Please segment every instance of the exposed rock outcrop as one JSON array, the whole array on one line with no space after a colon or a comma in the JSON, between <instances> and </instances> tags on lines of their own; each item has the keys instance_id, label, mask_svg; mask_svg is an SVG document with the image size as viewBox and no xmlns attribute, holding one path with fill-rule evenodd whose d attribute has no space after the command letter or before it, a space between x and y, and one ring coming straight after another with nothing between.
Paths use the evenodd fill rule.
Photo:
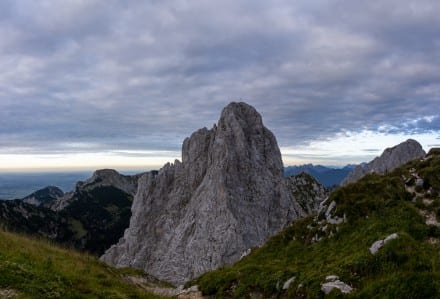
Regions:
<instances>
[{"instance_id":1,"label":"exposed rock outcrop","mask_svg":"<svg viewBox=\"0 0 440 299\"><path fill-rule=\"evenodd\" d=\"M36 191L29 195L23 198L22 201L36 206L41 206L48 207L50 206L56 201L60 198L64 196L64 192L59 188L55 186L48 186L46 187Z\"/></svg>"},{"instance_id":2,"label":"exposed rock outcrop","mask_svg":"<svg viewBox=\"0 0 440 299\"><path fill-rule=\"evenodd\" d=\"M329 294L331 292L335 289L337 289L342 293L346 294L350 293L354 290L352 287L345 283L339 280L339 277L335 275L331 275L326 277L326 282L321 284L321 289L325 294Z\"/></svg>"},{"instance_id":3,"label":"exposed rock outcrop","mask_svg":"<svg viewBox=\"0 0 440 299\"><path fill-rule=\"evenodd\" d=\"M345 213L342 217L337 215L336 216L337 208L336 210L337 204L334 200L330 201L330 203L327 197L325 200L321 202L321 204L319 208L319 212L322 216L320 217L325 219L327 223L337 225L341 224L345 222L346 218Z\"/></svg>"},{"instance_id":4,"label":"exposed rock outcrop","mask_svg":"<svg viewBox=\"0 0 440 299\"><path fill-rule=\"evenodd\" d=\"M287 290L290 286L292 282L293 283L295 281L296 277L294 276L285 281L282 288L283 290Z\"/></svg>"},{"instance_id":5,"label":"exposed rock outcrop","mask_svg":"<svg viewBox=\"0 0 440 299\"><path fill-rule=\"evenodd\" d=\"M291 176L286 178L286 182L289 190L292 192L292 196L306 213L306 214L310 214L314 213L318 211L321 203L325 200L328 195L328 190L309 174L303 172L297 175Z\"/></svg>"},{"instance_id":6,"label":"exposed rock outcrop","mask_svg":"<svg viewBox=\"0 0 440 299\"><path fill-rule=\"evenodd\" d=\"M370 250L371 254L373 254L373 255L381 248L387 243L390 241L398 238L398 234L396 233L394 233L388 236L384 239L379 240L373 243L369 250Z\"/></svg>"},{"instance_id":7,"label":"exposed rock outcrop","mask_svg":"<svg viewBox=\"0 0 440 299\"><path fill-rule=\"evenodd\" d=\"M304 212L292 197L283 176L283 166L279 149L275 137L263 124L260 114L252 107L244 103L231 103L223 110L218 124L209 130L204 128L197 131L184 141L182 148L182 162L176 160L174 164L167 164L157 173L148 173L141 177L132 208L130 226L125 232L119 243L111 247L101 258L105 262L120 267L130 266L143 269L147 272L159 278L176 284L180 284L205 272L237 261L245 250L261 244Z\"/></svg>"},{"instance_id":8,"label":"exposed rock outcrop","mask_svg":"<svg viewBox=\"0 0 440 299\"><path fill-rule=\"evenodd\" d=\"M412 139L408 139L408 140L393 147L385 149L381 156L364 165L359 165L342 181L341 185L346 185L357 181L369 173L378 173L383 174L389 172L402 165L412 160L425 156L426 154L421 145L416 141Z\"/></svg>"}]
</instances>

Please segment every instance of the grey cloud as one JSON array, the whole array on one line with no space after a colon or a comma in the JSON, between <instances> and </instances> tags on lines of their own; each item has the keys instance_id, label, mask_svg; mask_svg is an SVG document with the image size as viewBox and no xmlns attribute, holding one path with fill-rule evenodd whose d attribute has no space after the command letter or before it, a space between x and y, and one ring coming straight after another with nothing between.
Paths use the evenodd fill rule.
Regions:
<instances>
[{"instance_id":1,"label":"grey cloud","mask_svg":"<svg viewBox=\"0 0 440 299\"><path fill-rule=\"evenodd\" d=\"M430 118L424 118L416 120L413 124L414 129L415 128L418 128L422 130L433 130L440 131L440 115L436 115Z\"/></svg>"},{"instance_id":2,"label":"grey cloud","mask_svg":"<svg viewBox=\"0 0 440 299\"><path fill-rule=\"evenodd\" d=\"M5 37L0 46L0 107L0 150L5 153L11 148L24 148L31 152L60 151L153 150L179 150L183 139L200 126L210 127L217 119L220 111L229 101L243 99L258 108L283 147L304 144L314 140L330 138L343 131L384 130L388 133L439 131L440 73L440 19L435 15L440 9L438 1L382 2L324 1L224 1L220 7L204 1L42 1L3 1L0 5L0 33ZM67 148L68 143L96 144L96 148Z\"/></svg>"},{"instance_id":3,"label":"grey cloud","mask_svg":"<svg viewBox=\"0 0 440 299\"><path fill-rule=\"evenodd\" d=\"M384 149L363 149L364 152L370 152L374 153L379 152Z\"/></svg>"}]
</instances>

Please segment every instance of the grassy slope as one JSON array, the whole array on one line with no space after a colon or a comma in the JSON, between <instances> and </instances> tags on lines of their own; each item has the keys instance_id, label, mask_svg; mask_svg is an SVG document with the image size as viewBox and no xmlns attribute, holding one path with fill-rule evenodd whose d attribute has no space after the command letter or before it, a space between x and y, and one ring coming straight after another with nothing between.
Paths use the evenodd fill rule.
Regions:
<instances>
[{"instance_id":1,"label":"grassy slope","mask_svg":"<svg viewBox=\"0 0 440 299\"><path fill-rule=\"evenodd\" d=\"M420 215L420 208L440 215L440 155L425 161L414 161L385 176L369 175L357 183L335 190L327 202L334 200L337 204L335 214L346 217L346 223L337 226L328 224L325 233L321 228L326 225L323 215L299 220L271 239L262 247L254 250L237 264L207 273L189 284L199 284L204 294L213 295L218 298L230 297L245 298L252 293L262 294L266 297L311 298L323 298L325 294L319 290L327 275L338 275L341 280L356 288L355 292L349 295L343 295L337 291L332 291L327 298L440 298L440 229L426 225L424 217ZM406 191L403 176L410 177L409 169L414 167L424 180L424 186L415 188L423 195L414 203L412 199L417 196ZM396 232L399 234L399 238L388 243L373 256L368 249L374 242ZM287 290L282 290L283 283L292 276L297 277ZM422 204L422 196L433 201L429 206ZM315 236L322 238L319 242L312 241Z\"/></svg>"},{"instance_id":2,"label":"grassy slope","mask_svg":"<svg viewBox=\"0 0 440 299\"><path fill-rule=\"evenodd\" d=\"M0 231L0 290L11 290L18 294L18 298L160 298L144 292L135 287L124 282L121 277L127 273L122 270L117 270L106 265L93 256L81 254L75 251L63 249L48 243L47 241L38 240L11 233Z\"/></svg>"}]
</instances>

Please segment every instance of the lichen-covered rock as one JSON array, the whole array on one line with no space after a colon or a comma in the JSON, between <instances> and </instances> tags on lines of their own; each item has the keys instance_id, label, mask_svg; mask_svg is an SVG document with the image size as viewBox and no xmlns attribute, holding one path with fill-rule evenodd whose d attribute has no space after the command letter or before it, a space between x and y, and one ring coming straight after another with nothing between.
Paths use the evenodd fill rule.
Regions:
<instances>
[{"instance_id":1,"label":"lichen-covered rock","mask_svg":"<svg viewBox=\"0 0 440 299\"><path fill-rule=\"evenodd\" d=\"M385 149L381 156L364 165L359 165L342 181L341 185L343 186L357 181L369 173L378 173L383 174L389 172L402 165L412 160L419 158L424 157L426 154L421 145L416 141L412 139L408 139L408 140L393 147Z\"/></svg>"},{"instance_id":2,"label":"lichen-covered rock","mask_svg":"<svg viewBox=\"0 0 440 299\"><path fill-rule=\"evenodd\" d=\"M184 141L182 149L182 162L176 160L174 164L167 164L156 174L149 173L140 178L138 188L132 208L132 216L129 227L118 243L110 248L100 259L118 267L133 267L140 268L159 278L176 284L180 284L205 272L238 261L245 250L261 244L292 221L305 213L292 197L283 176L283 166L279 149L275 137L263 124L260 114L252 107L244 103L230 103L223 111L217 125L209 130L205 128L197 131Z\"/></svg>"}]
</instances>

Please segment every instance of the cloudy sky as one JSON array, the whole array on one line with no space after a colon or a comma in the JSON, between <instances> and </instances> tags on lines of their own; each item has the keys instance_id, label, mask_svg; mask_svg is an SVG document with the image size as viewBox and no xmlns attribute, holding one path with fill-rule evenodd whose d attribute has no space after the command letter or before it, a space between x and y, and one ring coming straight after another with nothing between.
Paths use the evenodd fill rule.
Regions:
<instances>
[{"instance_id":1,"label":"cloudy sky","mask_svg":"<svg viewBox=\"0 0 440 299\"><path fill-rule=\"evenodd\" d=\"M217 121L222 108L231 101L246 101L260 112L266 125L276 135L286 164L315 163L339 165L370 160L385 148L410 138L418 139L426 149L440 145L440 6L439 0L375 1L358 1L224 0L219 2L196 0L187 1L89 0L1 0L0 8L0 170L28 168L92 168L96 167L141 168L157 167L180 156L181 141L199 127L210 127Z\"/></svg>"}]
</instances>

